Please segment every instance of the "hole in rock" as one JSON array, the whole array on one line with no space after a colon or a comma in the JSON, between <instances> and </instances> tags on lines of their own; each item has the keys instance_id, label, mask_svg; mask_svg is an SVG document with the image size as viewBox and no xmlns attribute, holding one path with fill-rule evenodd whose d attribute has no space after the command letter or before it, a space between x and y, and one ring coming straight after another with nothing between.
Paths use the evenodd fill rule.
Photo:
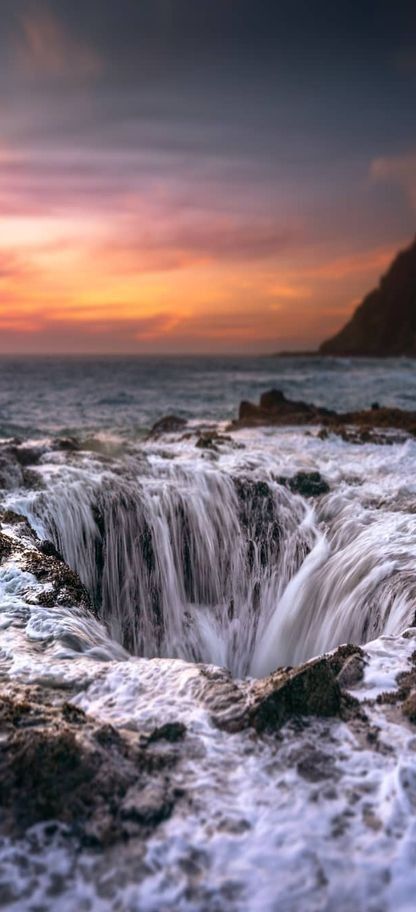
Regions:
<instances>
[{"instance_id":1,"label":"hole in rock","mask_svg":"<svg viewBox=\"0 0 416 912\"><path fill-rule=\"evenodd\" d=\"M235 676L262 676L281 665L295 665L346 642L364 643L384 632L397 633L411 622L415 592L414 579L408 573L383 570L376 538L372 549L370 539L365 549L357 531L337 544L336 537L322 531L311 505L275 481L233 477L227 473L192 471L172 465L166 477L129 480L121 477L108 484L82 485L40 495L34 509L35 523L48 535L88 588L99 613L115 639L136 656L167 657L227 666Z\"/></svg>"}]
</instances>

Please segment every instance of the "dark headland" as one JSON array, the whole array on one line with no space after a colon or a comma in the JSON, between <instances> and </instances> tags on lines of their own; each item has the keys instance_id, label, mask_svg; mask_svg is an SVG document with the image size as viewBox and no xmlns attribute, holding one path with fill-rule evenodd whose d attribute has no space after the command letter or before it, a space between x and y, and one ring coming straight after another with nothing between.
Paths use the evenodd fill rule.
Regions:
<instances>
[{"instance_id":1,"label":"dark headland","mask_svg":"<svg viewBox=\"0 0 416 912\"><path fill-rule=\"evenodd\" d=\"M357 308L349 322L335 335L321 344L319 354L325 355L368 356L416 356L416 238L408 248L398 253L386 274L381 279L378 287L370 292Z\"/></svg>"}]
</instances>

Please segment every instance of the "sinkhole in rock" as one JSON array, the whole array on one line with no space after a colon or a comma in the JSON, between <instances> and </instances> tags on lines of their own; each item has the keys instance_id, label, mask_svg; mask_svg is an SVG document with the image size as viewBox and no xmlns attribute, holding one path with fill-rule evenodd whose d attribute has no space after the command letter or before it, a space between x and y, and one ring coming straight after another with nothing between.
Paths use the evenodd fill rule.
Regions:
<instances>
[{"instance_id":1,"label":"sinkhole in rock","mask_svg":"<svg viewBox=\"0 0 416 912\"><path fill-rule=\"evenodd\" d=\"M408 611L406 581L397 574L389 578L375 572L380 550L365 554L352 539L350 548L337 553L322 529L310 504L277 481L233 477L221 472L187 472L174 466L169 477L138 484L120 477L110 486L91 487L56 499L50 493L39 509L51 538L88 589L98 613L114 638L135 656L176 658L228 667L235 676L262 676L279 666L298 664L346 642L365 643L384 630L399 627Z\"/></svg>"}]
</instances>

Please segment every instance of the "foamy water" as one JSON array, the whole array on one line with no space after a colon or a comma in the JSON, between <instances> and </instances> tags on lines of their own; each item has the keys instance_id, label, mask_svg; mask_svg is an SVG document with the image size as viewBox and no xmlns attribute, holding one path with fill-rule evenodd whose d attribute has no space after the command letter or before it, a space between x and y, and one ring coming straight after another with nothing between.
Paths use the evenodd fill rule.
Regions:
<instances>
[{"instance_id":1,"label":"foamy water","mask_svg":"<svg viewBox=\"0 0 416 912\"><path fill-rule=\"evenodd\" d=\"M186 724L188 753L171 775L187 797L148 839L95 852L78 849L64 828L35 827L18 843L2 838L0 883L8 883L7 909L70 912L74 909L201 912L322 912L411 912L416 888L416 736L395 710L372 702L379 693L396 689L396 674L406 669L415 649L416 561L416 443L411 439L390 446L349 444L332 435L322 441L313 429L262 429L236 432L215 450L196 448L197 432L146 442L113 426L77 452L60 451L44 436L35 440L41 456L29 469L40 483L20 484L11 470L2 503L25 515L41 538L51 538L91 592L99 616L74 606L39 606L37 596L44 587L11 556L0 566L1 646L2 673L12 681L43 684L69 694L72 701L99 720L142 733L170 720ZM204 666L224 666L238 679L263 676L279 665L296 664L347 642L365 644L365 678L353 690L378 733L378 747L364 743L359 725L313 719L306 727L287 725L282 736L222 732L212 723ZM306 500L281 483L301 471L319 471L330 492ZM217 670L218 691L229 675Z\"/></svg>"}]
</instances>

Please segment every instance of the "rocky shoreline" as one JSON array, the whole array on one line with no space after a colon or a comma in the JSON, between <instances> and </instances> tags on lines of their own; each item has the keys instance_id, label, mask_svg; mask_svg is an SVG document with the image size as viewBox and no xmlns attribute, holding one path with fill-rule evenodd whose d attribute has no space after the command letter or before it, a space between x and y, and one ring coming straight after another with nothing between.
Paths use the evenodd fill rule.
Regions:
<instances>
[{"instance_id":1,"label":"rocky shoreline","mask_svg":"<svg viewBox=\"0 0 416 912\"><path fill-rule=\"evenodd\" d=\"M382 431L395 430L416 437L416 412L382 406L378 403L374 403L371 409L346 412L338 412L301 401L289 400L281 390L273 389L262 394L258 404L243 400L240 404L238 416L229 426L229 431L264 426L321 426L321 433L332 433L337 434L351 442L381 442L394 441L397 437L383 437Z\"/></svg>"}]
</instances>

